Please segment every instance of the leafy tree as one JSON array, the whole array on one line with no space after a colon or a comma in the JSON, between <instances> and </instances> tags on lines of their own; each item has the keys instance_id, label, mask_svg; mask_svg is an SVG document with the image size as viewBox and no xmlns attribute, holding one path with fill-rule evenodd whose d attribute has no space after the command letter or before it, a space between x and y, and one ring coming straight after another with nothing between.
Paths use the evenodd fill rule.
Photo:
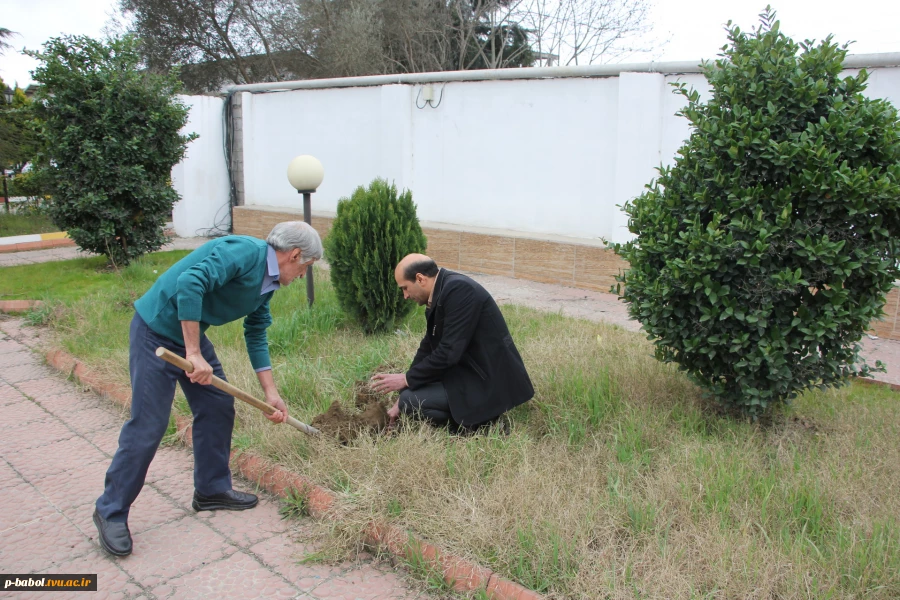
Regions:
<instances>
[{"instance_id":1,"label":"leafy tree","mask_svg":"<svg viewBox=\"0 0 900 600\"><path fill-rule=\"evenodd\" d=\"M6 41L15 35L19 35L17 33L5 28L0 27L0 54L4 53L6 49L8 49L12 47L10 43Z\"/></svg>"},{"instance_id":2,"label":"leafy tree","mask_svg":"<svg viewBox=\"0 0 900 600\"><path fill-rule=\"evenodd\" d=\"M900 125L896 109L885 101L865 98L866 72L841 78L846 49L831 42L797 44L783 34L770 8L761 15L761 26L749 35L729 23L729 41L720 60L705 68L713 97L703 104L697 92L677 86L688 102L682 113L694 128L671 168L663 168L644 194L625 206L634 240L614 248L632 267L618 279L631 316L641 322L662 361L673 362L722 402L755 415L813 386L834 386L849 376L869 373L859 354L859 341L871 320L881 315L885 297L898 275L898 241L900 234Z\"/></svg>"},{"instance_id":3,"label":"leafy tree","mask_svg":"<svg viewBox=\"0 0 900 600\"><path fill-rule=\"evenodd\" d=\"M5 98L0 99L0 166L4 171L10 171L15 174L21 173L26 164L33 158L36 151L37 140L29 124L33 116L30 111L31 103L25 95L23 90L16 85L13 91L13 96L11 102L7 103ZM0 78L0 90L6 88L6 84Z\"/></svg>"},{"instance_id":4,"label":"leafy tree","mask_svg":"<svg viewBox=\"0 0 900 600\"><path fill-rule=\"evenodd\" d=\"M53 194L51 217L85 250L106 255L115 263L124 264L145 253L159 249L165 242L163 227L178 196L169 183L171 168L183 158L187 143L196 137L180 135L179 131L187 122L188 110L173 97L179 86L175 73L163 76L141 72L137 41L131 37L115 38L106 43L82 36L66 36L45 42L43 53L30 53L42 62L34 73L35 80L42 84L37 94L36 111L40 119L43 167Z\"/></svg>"},{"instance_id":5,"label":"leafy tree","mask_svg":"<svg viewBox=\"0 0 900 600\"><path fill-rule=\"evenodd\" d=\"M366 188L359 186L349 199L345 198L339 201L337 213L325 242L327 258L331 267L333 285L342 308L356 319L368 333L391 331L399 321L413 309L412 304L405 300L393 276L395 266L407 254L425 251L427 242L419 224L411 192L406 191L399 195L396 186L377 178Z\"/></svg>"}]
</instances>

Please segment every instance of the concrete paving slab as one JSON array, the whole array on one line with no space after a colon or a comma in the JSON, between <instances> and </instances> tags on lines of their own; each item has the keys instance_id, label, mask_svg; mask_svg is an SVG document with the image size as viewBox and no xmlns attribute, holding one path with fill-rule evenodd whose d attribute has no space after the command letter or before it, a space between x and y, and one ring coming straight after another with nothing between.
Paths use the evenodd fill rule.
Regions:
<instances>
[{"instance_id":1,"label":"concrete paving slab","mask_svg":"<svg viewBox=\"0 0 900 600\"><path fill-rule=\"evenodd\" d=\"M272 536L285 533L290 529L290 522L282 518L278 510L278 504L273 501L266 499L260 502L256 508L251 511L232 512L228 511L207 511L196 513L199 519L206 522L211 528L244 547L249 547Z\"/></svg>"},{"instance_id":2,"label":"concrete paving slab","mask_svg":"<svg viewBox=\"0 0 900 600\"><path fill-rule=\"evenodd\" d=\"M73 465L77 465L81 468L90 464L108 460L106 456L93 445L81 437L74 436L63 440L56 441L46 445L7 453L4 457L12 467L21 473L27 473L30 481L37 481L57 475L63 474L71 470Z\"/></svg>"},{"instance_id":3,"label":"concrete paving slab","mask_svg":"<svg viewBox=\"0 0 900 600\"><path fill-rule=\"evenodd\" d=\"M2 483L4 492L0 497L0 539L5 539L7 534L18 526L23 526L30 522L51 517L58 512L55 506L45 498L30 484L17 475Z\"/></svg>"},{"instance_id":4,"label":"concrete paving slab","mask_svg":"<svg viewBox=\"0 0 900 600\"><path fill-rule=\"evenodd\" d=\"M98 574L98 591L89 593L91 600L98 598L113 600L132 598L145 590L113 561L108 559L108 555L102 550L98 548L94 548L83 556L62 562L41 572L45 574ZM61 600L65 592L48 592L37 597L44 597L50 600ZM87 597L86 594L72 593L73 598Z\"/></svg>"},{"instance_id":5,"label":"concrete paving slab","mask_svg":"<svg viewBox=\"0 0 900 600\"><path fill-rule=\"evenodd\" d=\"M5 573L17 573L24 574L37 573L90 552L95 548L89 539L61 514L55 512L47 516L24 522L20 525L4 532L3 542L0 546L0 562Z\"/></svg>"},{"instance_id":6,"label":"concrete paving slab","mask_svg":"<svg viewBox=\"0 0 900 600\"><path fill-rule=\"evenodd\" d=\"M17 423L4 428L3 434L0 438L0 456L4 456L11 452L42 446L77 435L59 422L51 415L48 415L42 419L25 424Z\"/></svg>"},{"instance_id":7,"label":"concrete paving slab","mask_svg":"<svg viewBox=\"0 0 900 600\"><path fill-rule=\"evenodd\" d=\"M111 459L118 447L118 440L120 432L120 426L112 428L94 431L84 434L85 439L94 445Z\"/></svg>"},{"instance_id":8,"label":"concrete paving slab","mask_svg":"<svg viewBox=\"0 0 900 600\"><path fill-rule=\"evenodd\" d=\"M276 599L291 599L297 596L297 590L282 578L266 569L256 560L244 552L237 552L223 560L213 562L182 576L172 579L153 589L153 594L159 599L174 598L190 598L216 600L227 597L249 600Z\"/></svg>"},{"instance_id":9,"label":"concrete paving slab","mask_svg":"<svg viewBox=\"0 0 900 600\"><path fill-rule=\"evenodd\" d=\"M38 403L43 406L49 402L53 402L53 398L61 396L60 401L63 405L67 405L73 401L75 395L78 391L77 386L61 377L58 373L39 379L21 382L16 387L21 393L34 398L39 398ZM7 321L3 323L4 329L8 328L13 322Z\"/></svg>"},{"instance_id":10,"label":"concrete paving slab","mask_svg":"<svg viewBox=\"0 0 900 600\"><path fill-rule=\"evenodd\" d=\"M4 429L23 426L36 421L43 421L51 416L39 406L33 403L13 403L0 406L0 428Z\"/></svg>"},{"instance_id":11,"label":"concrete paving slab","mask_svg":"<svg viewBox=\"0 0 900 600\"><path fill-rule=\"evenodd\" d=\"M132 555L119 563L123 569L148 588L153 588L173 578L179 577L200 567L228 556L237 551L237 547L229 544L227 539L193 517L187 516L181 519L141 533L133 533L134 550Z\"/></svg>"},{"instance_id":12,"label":"concrete paving slab","mask_svg":"<svg viewBox=\"0 0 900 600\"><path fill-rule=\"evenodd\" d=\"M297 588L306 594L324 583L342 574L346 569L338 565L318 563L301 564L302 560L312 554L319 548L314 544L305 542L302 536L295 531L276 535L254 545L250 549L250 553L271 566Z\"/></svg>"}]
</instances>

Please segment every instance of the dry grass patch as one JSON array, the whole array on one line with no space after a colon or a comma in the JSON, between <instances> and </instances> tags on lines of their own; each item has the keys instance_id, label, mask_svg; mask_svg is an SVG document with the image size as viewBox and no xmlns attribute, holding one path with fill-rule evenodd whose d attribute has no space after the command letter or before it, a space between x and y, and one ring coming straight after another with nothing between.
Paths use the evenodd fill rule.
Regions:
<instances>
[{"instance_id":1,"label":"dry grass patch","mask_svg":"<svg viewBox=\"0 0 900 600\"><path fill-rule=\"evenodd\" d=\"M554 598L900 598L900 444L900 406L890 391L861 385L804 395L765 426L720 416L705 403L699 391L674 369L654 360L652 346L639 335L618 328L510 306L502 308L535 383L536 399L512 411L509 436L493 431L465 438L409 423L397 436L363 436L346 447L271 424L250 407L239 404L234 446L262 453L340 493L344 518L333 537L349 550L358 546L364 524L376 517L410 528L453 553L468 557ZM425 323L420 310L394 334L367 338L340 314L325 273L317 273L317 305L308 311L300 287L277 293L273 302L275 321L270 331L275 376L293 415L307 423L337 399L352 408L354 384L383 364L408 365ZM107 363L109 376L127 382L127 309L101 298L74 303L54 324L66 348L96 367ZM240 323L210 332L231 383L261 396L244 348Z\"/></svg>"}]
</instances>

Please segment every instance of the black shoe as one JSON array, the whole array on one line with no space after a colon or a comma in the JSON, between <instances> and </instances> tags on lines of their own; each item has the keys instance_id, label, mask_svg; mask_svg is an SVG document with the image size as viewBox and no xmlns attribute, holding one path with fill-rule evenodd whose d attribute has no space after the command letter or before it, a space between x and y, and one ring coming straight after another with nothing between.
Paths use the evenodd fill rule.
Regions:
<instances>
[{"instance_id":1,"label":"black shoe","mask_svg":"<svg viewBox=\"0 0 900 600\"><path fill-rule=\"evenodd\" d=\"M127 523L107 521L95 509L93 516L93 520L99 532L99 541L104 550L113 555L121 557L130 555L132 552L132 541L130 532Z\"/></svg>"},{"instance_id":2,"label":"black shoe","mask_svg":"<svg viewBox=\"0 0 900 600\"><path fill-rule=\"evenodd\" d=\"M232 510L236 511L249 509L254 507L258 504L258 499L255 495L234 490L230 490L225 492L209 496L204 496L195 491L193 498L192 506L195 511L216 510Z\"/></svg>"}]
</instances>

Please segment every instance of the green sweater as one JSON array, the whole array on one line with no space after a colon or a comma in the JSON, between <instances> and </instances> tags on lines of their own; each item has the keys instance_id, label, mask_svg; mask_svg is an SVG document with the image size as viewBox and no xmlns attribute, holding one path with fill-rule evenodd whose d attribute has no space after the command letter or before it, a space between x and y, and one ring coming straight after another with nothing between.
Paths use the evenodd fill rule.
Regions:
<instances>
[{"instance_id":1,"label":"green sweater","mask_svg":"<svg viewBox=\"0 0 900 600\"><path fill-rule=\"evenodd\" d=\"M244 335L251 364L255 370L271 366L266 331L272 321L268 303L273 292L261 295L262 282L266 272L267 242L247 236L226 236L206 243L175 264L160 276L148 292L135 302L135 309L151 330L184 346L181 321L199 321L202 334L211 326L222 325L244 317Z\"/></svg>"}]
</instances>

